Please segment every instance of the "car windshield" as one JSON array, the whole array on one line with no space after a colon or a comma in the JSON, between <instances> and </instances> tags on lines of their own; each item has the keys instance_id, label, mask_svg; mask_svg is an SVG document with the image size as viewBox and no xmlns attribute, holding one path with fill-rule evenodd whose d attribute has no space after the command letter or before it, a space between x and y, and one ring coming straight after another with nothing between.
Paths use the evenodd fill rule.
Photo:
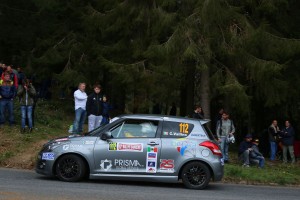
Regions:
<instances>
[{"instance_id":1,"label":"car windshield","mask_svg":"<svg viewBox=\"0 0 300 200\"><path fill-rule=\"evenodd\" d=\"M101 125L97 128L91 131L86 135L89 136L94 136L98 134L100 133L98 132L102 132L100 130L102 129L107 125L109 124L103 124Z\"/></svg>"},{"instance_id":2,"label":"car windshield","mask_svg":"<svg viewBox=\"0 0 300 200\"><path fill-rule=\"evenodd\" d=\"M88 136L94 136L100 133L103 128L104 128L111 123L118 120L119 119L121 118L117 117L114 117L114 118L110 120L110 123L103 125L104 124L101 125L97 128L91 131L86 135Z\"/></svg>"}]
</instances>

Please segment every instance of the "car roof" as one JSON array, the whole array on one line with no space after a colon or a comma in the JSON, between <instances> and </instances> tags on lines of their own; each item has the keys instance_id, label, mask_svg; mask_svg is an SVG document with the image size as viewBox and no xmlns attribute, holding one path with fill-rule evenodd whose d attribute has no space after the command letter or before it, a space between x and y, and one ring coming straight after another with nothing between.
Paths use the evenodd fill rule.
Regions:
<instances>
[{"instance_id":1,"label":"car roof","mask_svg":"<svg viewBox=\"0 0 300 200\"><path fill-rule=\"evenodd\" d=\"M211 121L208 119L198 119L185 117L175 116L166 115L150 114L123 114L125 115L116 116L120 118L135 119L144 119L159 120L170 119L168 120L176 119L180 119L184 121L200 121L201 124L205 124Z\"/></svg>"}]
</instances>

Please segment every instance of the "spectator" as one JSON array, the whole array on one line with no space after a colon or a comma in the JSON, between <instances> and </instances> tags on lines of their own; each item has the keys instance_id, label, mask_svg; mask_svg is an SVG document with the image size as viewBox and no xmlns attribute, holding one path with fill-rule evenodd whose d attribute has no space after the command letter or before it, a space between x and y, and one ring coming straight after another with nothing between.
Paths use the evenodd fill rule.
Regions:
<instances>
[{"instance_id":1,"label":"spectator","mask_svg":"<svg viewBox=\"0 0 300 200\"><path fill-rule=\"evenodd\" d=\"M243 166L245 167L249 167L250 162L249 158L252 145L251 140L252 142L252 136L251 134L247 134L245 137L245 141L244 139L240 144L238 153L239 155L239 159L243 162Z\"/></svg>"},{"instance_id":2,"label":"spectator","mask_svg":"<svg viewBox=\"0 0 300 200\"><path fill-rule=\"evenodd\" d=\"M99 84L95 84L97 85L94 85L94 92L88 96L86 106L88 118L88 130L89 132L100 126L100 124L102 120L102 106L103 96L101 93L101 87Z\"/></svg>"},{"instance_id":3,"label":"spectator","mask_svg":"<svg viewBox=\"0 0 300 200\"><path fill-rule=\"evenodd\" d=\"M218 140L220 143L222 153L223 157L225 163L229 162L229 158L228 153L229 145L228 138L232 138L233 137L235 132L235 128L232 120L229 119L229 114L225 112L223 112L222 117L222 119L218 121L216 131L218 139Z\"/></svg>"},{"instance_id":4,"label":"spectator","mask_svg":"<svg viewBox=\"0 0 300 200\"><path fill-rule=\"evenodd\" d=\"M259 168L264 168L265 159L263 155L262 156L262 152L261 154L258 147L259 143L259 141L260 140L256 139L252 141L252 144L250 152L250 161L253 160L258 161Z\"/></svg>"},{"instance_id":5,"label":"spectator","mask_svg":"<svg viewBox=\"0 0 300 200\"><path fill-rule=\"evenodd\" d=\"M195 109L192 115L192 118L199 119L204 119L204 114L201 106L197 105L196 104Z\"/></svg>"},{"instance_id":6,"label":"spectator","mask_svg":"<svg viewBox=\"0 0 300 200\"><path fill-rule=\"evenodd\" d=\"M293 148L294 141L295 131L294 133L294 128L293 128L288 120L285 121L285 126L279 134L280 134L282 138L283 148L283 162L286 163L287 163L287 151L289 151L289 153L291 160L292 163L295 163L294 146Z\"/></svg>"},{"instance_id":7,"label":"spectator","mask_svg":"<svg viewBox=\"0 0 300 200\"><path fill-rule=\"evenodd\" d=\"M11 66L7 66L6 71L10 76L10 79L17 90L18 87L18 80L17 76L13 71L12 67ZM4 79L5 73L2 73L2 75L1 79L4 81L5 81Z\"/></svg>"},{"instance_id":8,"label":"spectator","mask_svg":"<svg viewBox=\"0 0 300 200\"><path fill-rule=\"evenodd\" d=\"M5 109L7 108L9 112L9 123L11 127L15 122L14 121L13 104L13 100L16 94L16 88L10 78L10 74L7 72L6 71L3 75L4 78L5 79L0 81L0 105L1 109L0 123L1 125L5 123Z\"/></svg>"},{"instance_id":9,"label":"spectator","mask_svg":"<svg viewBox=\"0 0 300 200\"><path fill-rule=\"evenodd\" d=\"M103 118L101 124L102 125L108 124L110 120L110 115L109 113L111 109L112 111L112 107L108 101L106 96L103 96L103 115L102 113Z\"/></svg>"},{"instance_id":10,"label":"spectator","mask_svg":"<svg viewBox=\"0 0 300 200\"><path fill-rule=\"evenodd\" d=\"M36 91L34 87L29 81L28 79L25 79L22 85L19 85L18 92L17 90L17 95L19 96L21 108L21 133L25 133L25 129L26 117L27 115L29 132L32 132L33 125L32 114L33 112L34 98L36 95Z\"/></svg>"},{"instance_id":11,"label":"spectator","mask_svg":"<svg viewBox=\"0 0 300 200\"><path fill-rule=\"evenodd\" d=\"M83 125L85 121L86 115L86 109L87 95L85 92L86 84L84 83L79 83L78 89L74 92L75 108L75 118L73 126L73 134L81 134L83 131Z\"/></svg>"},{"instance_id":12,"label":"spectator","mask_svg":"<svg viewBox=\"0 0 300 200\"><path fill-rule=\"evenodd\" d=\"M270 160L273 161L274 161L276 157L277 147L277 142L280 130L277 124L277 120L273 120L272 124L269 126L268 130L270 146L270 151L271 149L270 156Z\"/></svg>"},{"instance_id":13,"label":"spectator","mask_svg":"<svg viewBox=\"0 0 300 200\"><path fill-rule=\"evenodd\" d=\"M174 116L176 116L177 110L175 102L173 102L172 105L169 115Z\"/></svg>"}]
</instances>

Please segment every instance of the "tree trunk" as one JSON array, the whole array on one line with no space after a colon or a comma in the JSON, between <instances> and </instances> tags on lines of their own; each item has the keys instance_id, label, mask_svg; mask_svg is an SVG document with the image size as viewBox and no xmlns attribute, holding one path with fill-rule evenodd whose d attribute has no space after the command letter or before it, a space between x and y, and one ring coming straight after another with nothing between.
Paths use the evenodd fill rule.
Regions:
<instances>
[{"instance_id":1,"label":"tree trunk","mask_svg":"<svg viewBox=\"0 0 300 200\"><path fill-rule=\"evenodd\" d=\"M200 100L201 104L204 114L205 118L209 119L211 118L210 107L210 92L209 77L210 75L209 70L209 66L206 70L205 68L201 73L200 88L200 95L201 93Z\"/></svg>"},{"instance_id":2,"label":"tree trunk","mask_svg":"<svg viewBox=\"0 0 300 200\"><path fill-rule=\"evenodd\" d=\"M185 116L190 115L190 114L193 110L194 104L194 97L195 79L195 71L196 67L194 62L188 62L186 65L187 71L186 69L185 79L183 82L183 86L182 84L180 93L181 92L180 96L181 96L180 110L180 114L181 116Z\"/></svg>"}]
</instances>

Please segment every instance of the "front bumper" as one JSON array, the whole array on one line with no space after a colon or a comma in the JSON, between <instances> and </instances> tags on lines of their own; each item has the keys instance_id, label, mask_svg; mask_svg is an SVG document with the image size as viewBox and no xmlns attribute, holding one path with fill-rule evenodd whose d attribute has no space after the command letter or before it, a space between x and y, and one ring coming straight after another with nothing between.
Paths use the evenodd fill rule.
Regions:
<instances>
[{"instance_id":1,"label":"front bumper","mask_svg":"<svg viewBox=\"0 0 300 200\"><path fill-rule=\"evenodd\" d=\"M43 160L42 157L42 153L39 153L35 168L36 173L48 176L54 176L54 169L53 171L54 160Z\"/></svg>"}]
</instances>

